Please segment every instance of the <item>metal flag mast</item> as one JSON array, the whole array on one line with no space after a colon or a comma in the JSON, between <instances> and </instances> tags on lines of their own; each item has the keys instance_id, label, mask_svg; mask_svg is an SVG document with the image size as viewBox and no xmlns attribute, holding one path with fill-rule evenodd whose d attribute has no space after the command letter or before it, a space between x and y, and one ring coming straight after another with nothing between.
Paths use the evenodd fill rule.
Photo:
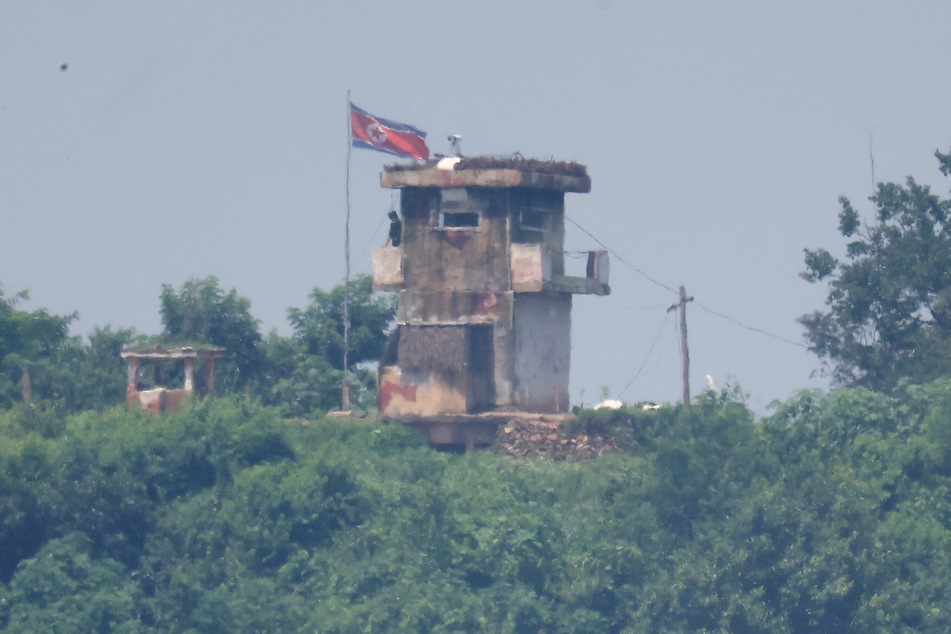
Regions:
<instances>
[{"instance_id":1,"label":"metal flag mast","mask_svg":"<svg viewBox=\"0 0 951 634\"><path fill-rule=\"evenodd\" d=\"M349 292L350 270L350 170L352 146L352 132L350 90L347 90L347 138L346 183L346 209L345 232L345 274L343 316L344 325L343 338L343 372L341 402L341 411L350 411L349 366L348 362L349 344Z\"/></svg>"},{"instance_id":2,"label":"metal flag mast","mask_svg":"<svg viewBox=\"0 0 951 634\"><path fill-rule=\"evenodd\" d=\"M429 156L429 150L425 143L426 133L412 126L376 117L352 104L348 88L347 92L348 112L348 130L346 190L345 258L346 262L343 313L343 374L341 407L342 411L348 411L350 407L349 340L350 326L349 309L350 255L350 183L351 153L353 147L377 150L398 156L406 156L425 161Z\"/></svg>"}]
</instances>

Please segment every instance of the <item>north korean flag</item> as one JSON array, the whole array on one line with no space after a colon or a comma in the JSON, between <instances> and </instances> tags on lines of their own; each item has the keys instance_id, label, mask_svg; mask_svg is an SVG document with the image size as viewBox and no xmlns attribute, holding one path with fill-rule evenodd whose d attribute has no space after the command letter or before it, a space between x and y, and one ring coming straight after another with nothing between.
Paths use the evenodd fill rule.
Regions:
<instances>
[{"instance_id":1,"label":"north korean flag","mask_svg":"<svg viewBox=\"0 0 951 634\"><path fill-rule=\"evenodd\" d=\"M357 148L372 149L399 156L406 156L426 161L429 157L429 150L425 142L426 133L412 126L373 116L366 111L351 103L350 108L352 146Z\"/></svg>"}]
</instances>

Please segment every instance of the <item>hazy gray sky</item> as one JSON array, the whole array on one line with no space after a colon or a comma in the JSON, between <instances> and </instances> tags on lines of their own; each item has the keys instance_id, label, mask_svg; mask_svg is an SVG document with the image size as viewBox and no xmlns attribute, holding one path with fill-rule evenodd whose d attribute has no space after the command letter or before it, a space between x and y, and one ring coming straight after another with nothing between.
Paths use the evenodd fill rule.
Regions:
<instances>
[{"instance_id":1,"label":"hazy gray sky","mask_svg":"<svg viewBox=\"0 0 951 634\"><path fill-rule=\"evenodd\" d=\"M572 399L592 402L604 385L627 400L676 401L680 394L680 356L671 289L683 284L696 299L688 308L693 393L701 391L708 373L721 385L739 382L755 408L825 382L809 378L819 362L802 348L737 324L802 343L797 316L822 307L826 289L799 280L803 247L841 248L836 229L840 194L868 213L872 183L871 145L876 180L903 181L908 174L948 194L932 153L951 148L950 4L934 2L619 2L256 2L0 2L0 280L7 295L28 287L33 298L24 308L80 313L75 333L109 324L157 333L160 285L211 275L248 298L264 329L289 332L285 310L306 305L309 291L342 283L348 95L369 112L426 129L433 151L447 152L446 134L463 134L463 153L553 158L587 164L593 192L567 195L567 214L621 257L611 260L612 296L574 298ZM379 172L390 156L355 149L351 169L352 243L354 272L370 272L372 246L383 243L391 192L379 187ZM568 250L599 248L595 241L570 224Z\"/></svg>"}]
</instances>

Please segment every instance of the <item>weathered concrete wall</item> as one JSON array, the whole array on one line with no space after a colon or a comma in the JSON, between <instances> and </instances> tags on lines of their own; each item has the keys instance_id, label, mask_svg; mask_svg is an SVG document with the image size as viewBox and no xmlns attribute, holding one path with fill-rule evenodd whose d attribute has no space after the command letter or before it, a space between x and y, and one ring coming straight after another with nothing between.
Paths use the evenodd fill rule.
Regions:
<instances>
[{"instance_id":1,"label":"weathered concrete wall","mask_svg":"<svg viewBox=\"0 0 951 634\"><path fill-rule=\"evenodd\" d=\"M570 325L571 295L551 293L521 293L516 295L514 307L514 405L521 411L554 413L567 412L569 407L570 339Z\"/></svg>"},{"instance_id":2,"label":"weathered concrete wall","mask_svg":"<svg viewBox=\"0 0 951 634\"><path fill-rule=\"evenodd\" d=\"M400 292L397 316L397 323L418 324L469 324L502 322L511 325L514 292L470 292L407 288Z\"/></svg>"},{"instance_id":3,"label":"weathered concrete wall","mask_svg":"<svg viewBox=\"0 0 951 634\"><path fill-rule=\"evenodd\" d=\"M548 255L552 275L564 275L564 192L529 190L507 191L510 216L510 236L512 244L541 244ZM525 223L526 215L536 221L547 215L544 229L539 229L535 222Z\"/></svg>"},{"instance_id":4,"label":"weathered concrete wall","mask_svg":"<svg viewBox=\"0 0 951 634\"><path fill-rule=\"evenodd\" d=\"M373 269L373 291L398 291L402 289L404 281L401 267L402 249L398 247L388 246L384 247L374 247L372 259Z\"/></svg>"},{"instance_id":5,"label":"weathered concrete wall","mask_svg":"<svg viewBox=\"0 0 951 634\"><path fill-rule=\"evenodd\" d=\"M528 188L532 189L566 191L585 193L591 190L591 182L586 173L582 175L570 175L518 169L465 169L461 170L432 168L419 170L400 170L387 168L381 175L381 186L389 188L410 188L470 186L490 188Z\"/></svg>"},{"instance_id":6,"label":"weathered concrete wall","mask_svg":"<svg viewBox=\"0 0 951 634\"><path fill-rule=\"evenodd\" d=\"M396 355L387 358L378 375L378 407L383 414L390 417L429 416L440 414L470 414L489 410L494 405L493 362L493 326L489 324L469 325L400 325L394 339Z\"/></svg>"},{"instance_id":7,"label":"weathered concrete wall","mask_svg":"<svg viewBox=\"0 0 951 634\"><path fill-rule=\"evenodd\" d=\"M513 290L517 292L542 292L545 282L550 280L552 276L551 267L551 256L546 245L542 244L526 244L512 243L511 248L511 266Z\"/></svg>"},{"instance_id":8,"label":"weathered concrete wall","mask_svg":"<svg viewBox=\"0 0 951 634\"><path fill-rule=\"evenodd\" d=\"M168 411L177 411L185 400L192 398L195 393L191 390L158 388L140 391L133 389L127 390L126 401L127 409L144 409L156 414Z\"/></svg>"},{"instance_id":9,"label":"weathered concrete wall","mask_svg":"<svg viewBox=\"0 0 951 634\"><path fill-rule=\"evenodd\" d=\"M403 253L403 273L406 287L450 290L455 291L511 291L508 249L508 213L504 203L504 192L474 189L469 192L469 210L481 215L480 227L449 229L437 227L440 201L439 189L413 189L403 190L401 201L404 220Z\"/></svg>"},{"instance_id":10,"label":"weathered concrete wall","mask_svg":"<svg viewBox=\"0 0 951 634\"><path fill-rule=\"evenodd\" d=\"M493 329L493 357L494 405L499 408L510 407L513 403L513 391L515 374L514 363L514 332L511 320L504 322L497 322Z\"/></svg>"},{"instance_id":11,"label":"weathered concrete wall","mask_svg":"<svg viewBox=\"0 0 951 634\"><path fill-rule=\"evenodd\" d=\"M378 407L385 416L396 418L418 416L433 416L449 412L465 413L467 392L463 376L457 376L455 381L449 381L431 372L403 372L397 367L389 366L381 369L378 387Z\"/></svg>"},{"instance_id":12,"label":"weathered concrete wall","mask_svg":"<svg viewBox=\"0 0 951 634\"><path fill-rule=\"evenodd\" d=\"M402 351L411 362L402 365L397 358L380 364L380 411L391 417L431 416L508 409L544 413L565 413L569 408L570 325L571 293L607 293L606 274L597 260L583 279L565 277L564 238L565 228L564 191L589 191L590 183L585 174L529 174L515 171L474 169L458 170L386 171L383 186L400 188L403 225L402 257L398 263L402 278L396 276L395 260L382 261L391 255L374 253L375 288L400 290L397 321L401 327L460 326L467 332L467 360L457 368L447 366L455 357L446 353L446 360L431 358L420 352L422 339L413 344L417 352Z\"/></svg>"},{"instance_id":13,"label":"weathered concrete wall","mask_svg":"<svg viewBox=\"0 0 951 634\"><path fill-rule=\"evenodd\" d=\"M397 324L493 324L492 347L494 406L506 407L512 404L512 394L514 338L512 330L515 292L457 292L438 290L408 288L400 292L397 316Z\"/></svg>"}]
</instances>

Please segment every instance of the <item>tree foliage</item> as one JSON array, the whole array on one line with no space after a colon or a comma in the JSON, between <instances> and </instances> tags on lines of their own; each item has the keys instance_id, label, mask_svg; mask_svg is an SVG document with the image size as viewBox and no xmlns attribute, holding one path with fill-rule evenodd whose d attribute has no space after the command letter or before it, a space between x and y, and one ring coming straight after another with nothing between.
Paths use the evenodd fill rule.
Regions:
<instances>
[{"instance_id":1,"label":"tree foliage","mask_svg":"<svg viewBox=\"0 0 951 634\"><path fill-rule=\"evenodd\" d=\"M251 303L234 289L225 291L214 276L188 280L177 289L168 284L163 285L160 298L163 333L153 338L128 328L96 327L87 338L69 334L69 325L77 315L56 316L43 309L30 312L19 309L20 302L29 299L26 291L5 298L0 287L0 408L31 401L39 413L56 409L60 414L107 408L124 400L125 364L119 353L125 347L204 345L226 347L227 355L215 364L216 390L219 394L247 393L280 407L286 416L310 416L339 406L343 374L343 285L326 292L315 288L308 306L288 309L293 335L283 336L274 331L262 337L257 319L250 312ZM360 275L350 286L350 365L351 401L367 410L375 405L375 373L366 365L376 360L385 345L395 312L395 298L372 295L372 278ZM167 386L184 381L182 367L169 364L164 369ZM145 383L151 381L150 373L143 373Z\"/></svg>"},{"instance_id":2,"label":"tree foliage","mask_svg":"<svg viewBox=\"0 0 951 634\"><path fill-rule=\"evenodd\" d=\"M341 284L328 293L316 287L310 295L311 303L303 309L292 308L287 312L294 331L295 338L304 348L308 354L315 355L327 360L333 368L343 369L344 307L345 288ZM372 296L372 277L368 275L359 275L350 283L348 304L350 324L348 361L352 366L367 361L376 361L381 355L386 342L389 328L395 316L395 299L392 295Z\"/></svg>"},{"instance_id":3,"label":"tree foliage","mask_svg":"<svg viewBox=\"0 0 951 634\"><path fill-rule=\"evenodd\" d=\"M305 308L289 308L288 317L293 329L291 338L280 337L273 333L264 341L269 367L267 386L262 391L262 398L267 402L281 407L286 415L303 415L340 406L341 384L344 378L343 364L344 336L344 286L338 285L328 293L316 287L310 295L311 301ZM359 275L350 283L348 294L350 327L348 360L352 402L365 409L373 408L375 400L375 369L360 365L376 361L382 354L396 310L395 298L391 296L373 296L371 276Z\"/></svg>"},{"instance_id":4,"label":"tree foliage","mask_svg":"<svg viewBox=\"0 0 951 634\"><path fill-rule=\"evenodd\" d=\"M13 631L351 631L648 632L947 631L951 540L951 382L906 385L889 396L862 388L841 390L830 396L802 392L762 420L724 394L706 394L689 407L580 413L579 427L612 435L623 450L586 463L511 458L494 452L458 455L435 452L404 426L325 419L304 424L283 422L278 411L244 397L200 401L160 418L119 408L70 416L57 425L37 420L28 406L0 413L0 626Z\"/></svg>"},{"instance_id":5,"label":"tree foliage","mask_svg":"<svg viewBox=\"0 0 951 634\"><path fill-rule=\"evenodd\" d=\"M830 290L826 302L829 309L800 317L811 349L831 366L831 374L839 384L859 384L881 389L895 385L902 378L920 382L951 374L951 256L951 202L932 193L929 188L909 177L905 185L881 182L871 200L875 207L874 221L866 224L847 198L840 198L839 231L847 242L845 259L841 261L825 249L805 250L806 271L801 276L811 282L827 281ZM951 171L951 155L936 153L945 176Z\"/></svg>"},{"instance_id":6,"label":"tree foliage","mask_svg":"<svg viewBox=\"0 0 951 634\"><path fill-rule=\"evenodd\" d=\"M114 329L108 326L104 328L95 327L86 340L78 336L71 336L56 358L55 375L50 382L51 389L47 397L60 404L66 410L72 412L106 409L124 401L126 363L120 356L121 350L139 340L133 328Z\"/></svg>"},{"instance_id":7,"label":"tree foliage","mask_svg":"<svg viewBox=\"0 0 951 634\"><path fill-rule=\"evenodd\" d=\"M163 335L170 343L211 345L227 348L228 354L216 366L216 375L221 391L231 391L239 390L261 375L263 355L260 345L262 339L258 321L250 313L251 302L247 298L240 296L234 288L227 292L222 289L216 277L210 276L201 279L193 278L185 282L177 292L171 285L163 284L160 300L160 312L164 330Z\"/></svg>"},{"instance_id":8,"label":"tree foliage","mask_svg":"<svg viewBox=\"0 0 951 634\"><path fill-rule=\"evenodd\" d=\"M16 308L20 301L29 299L28 293L23 290L12 297L6 298L0 286L0 406L8 406L17 401L31 401L35 392L38 397L48 396L54 388L50 375L55 372L54 359L61 348L67 343L69 323L75 318L75 314L66 316L52 315L43 308L29 312Z\"/></svg>"}]
</instances>

